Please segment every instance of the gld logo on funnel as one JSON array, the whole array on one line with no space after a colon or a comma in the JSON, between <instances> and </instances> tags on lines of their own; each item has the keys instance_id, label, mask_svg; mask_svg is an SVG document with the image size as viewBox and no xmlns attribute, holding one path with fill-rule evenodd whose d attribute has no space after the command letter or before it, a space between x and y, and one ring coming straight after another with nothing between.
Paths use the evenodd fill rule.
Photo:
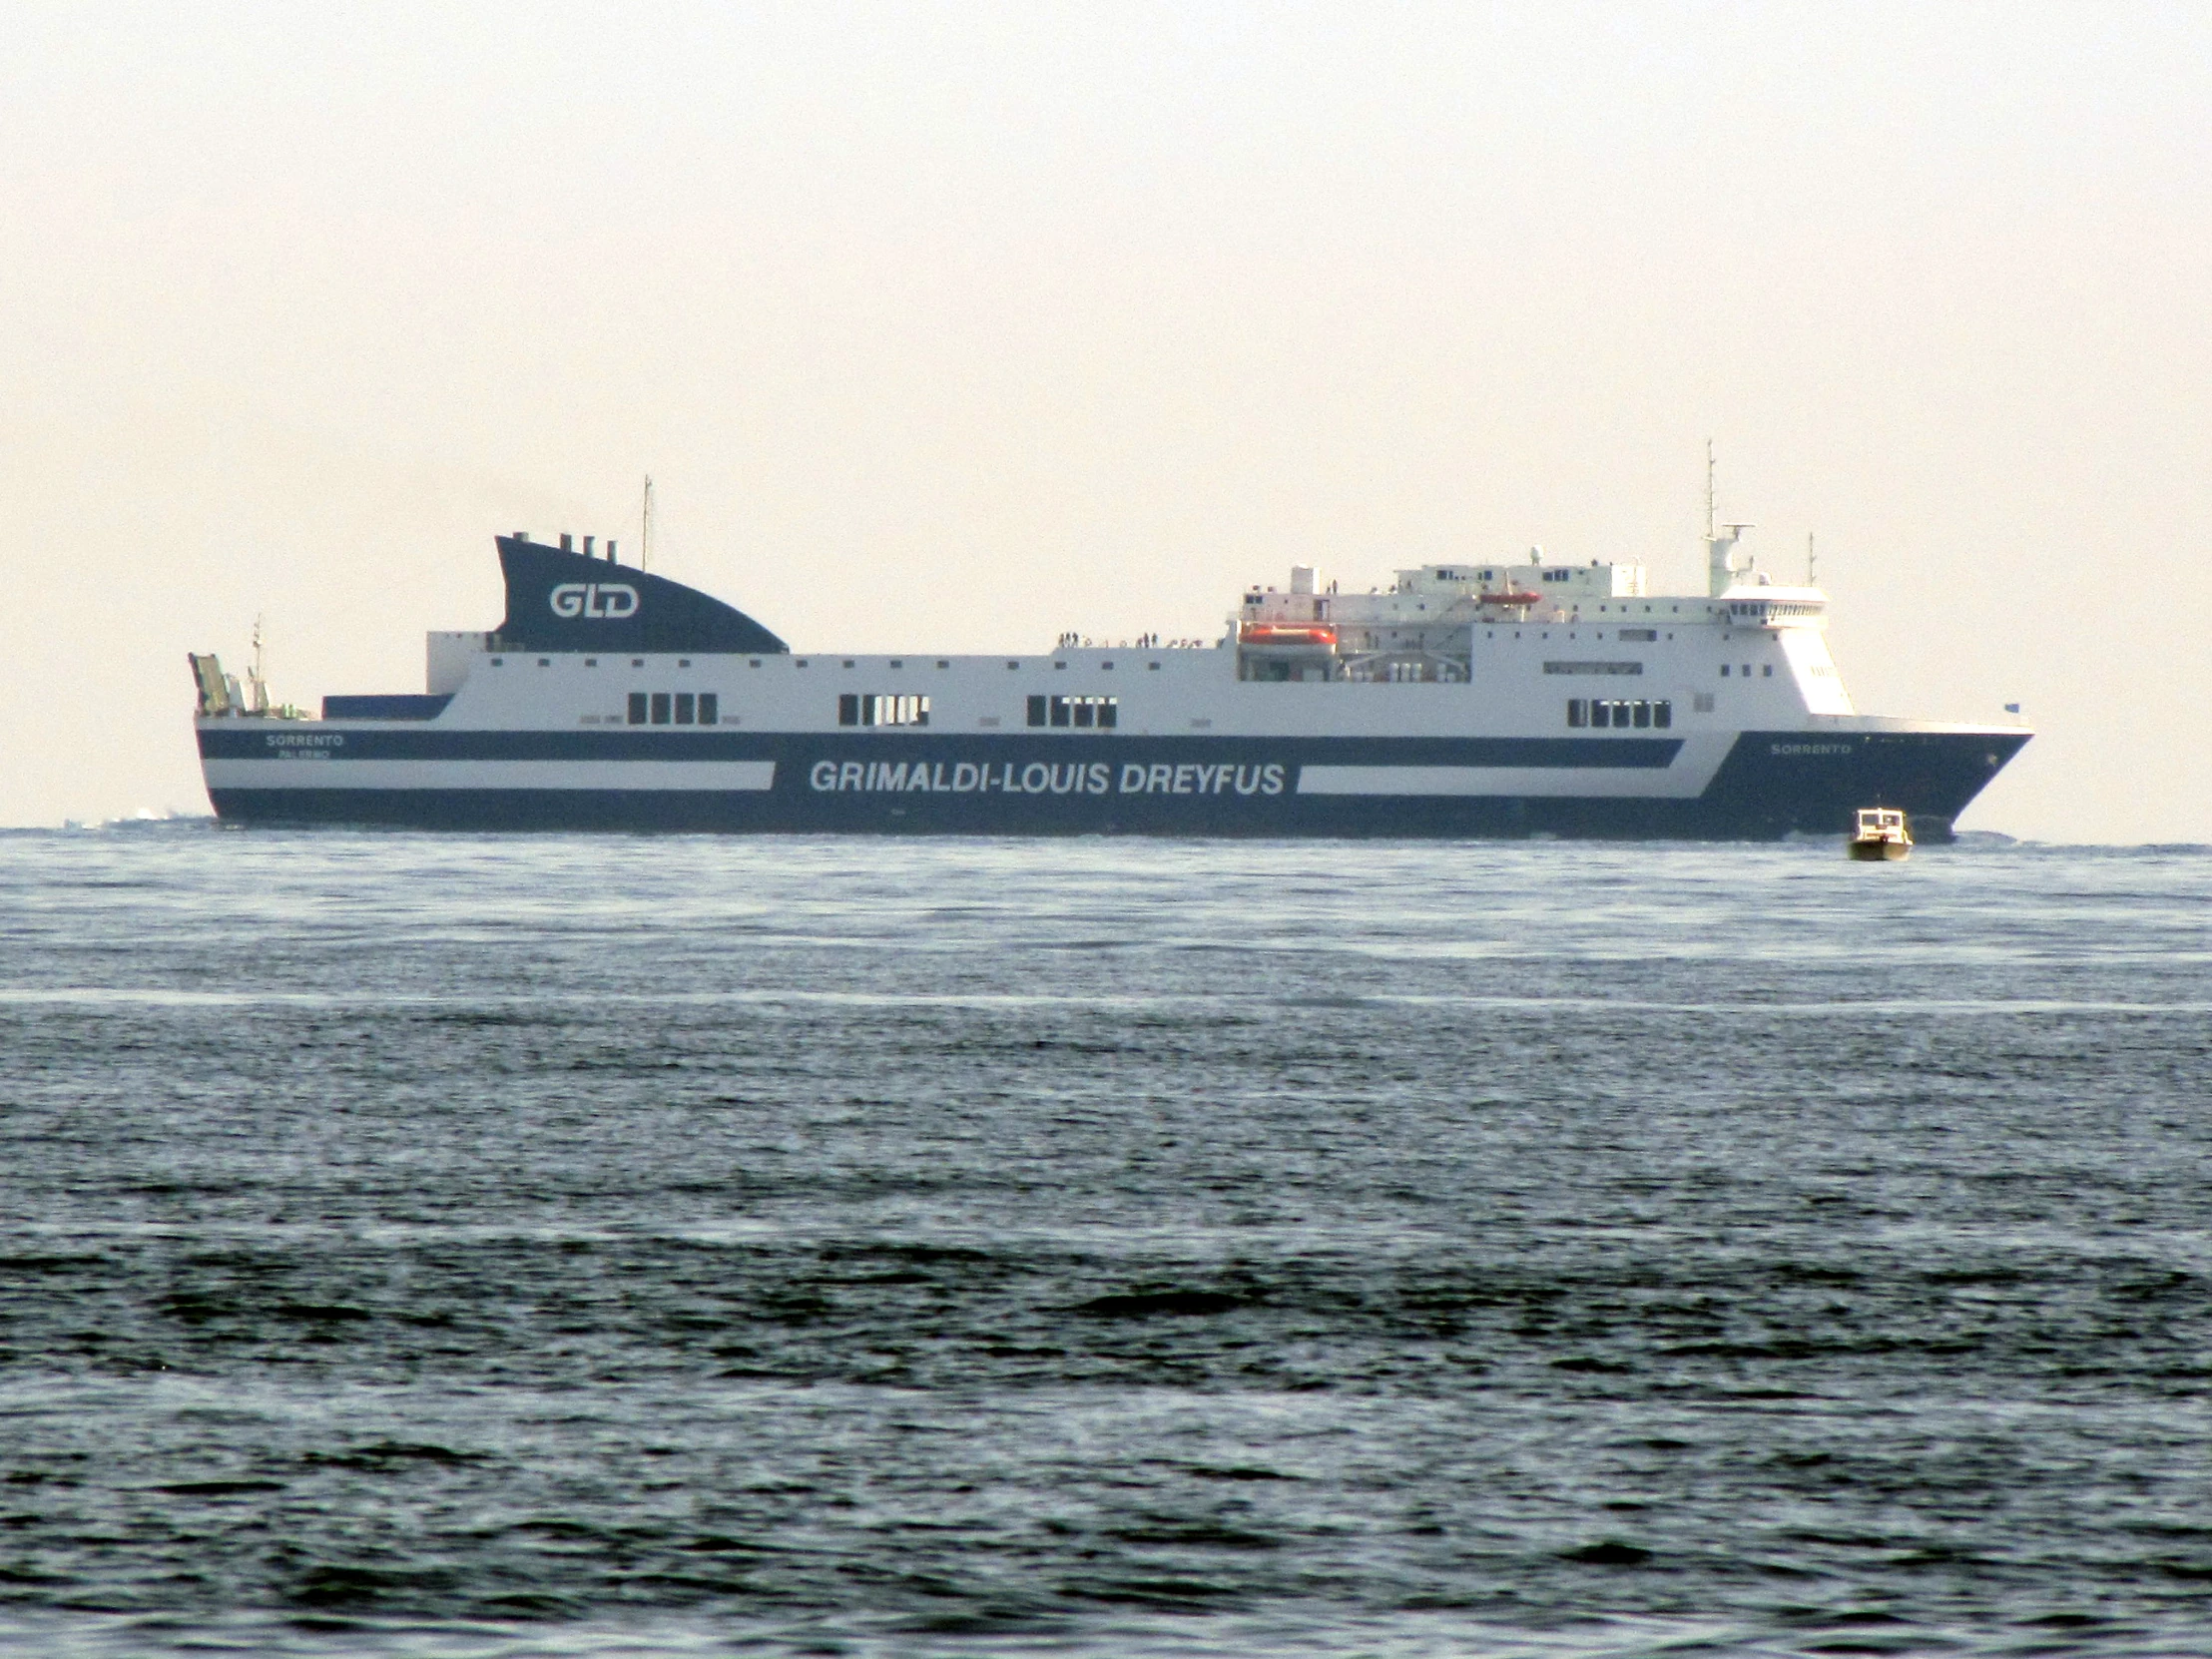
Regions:
<instances>
[{"instance_id":1,"label":"gld logo on funnel","mask_svg":"<svg viewBox=\"0 0 2212 1659\"><path fill-rule=\"evenodd\" d=\"M639 610L639 596L635 587L625 583L564 583L554 587L550 594L550 608L556 616L566 619L622 619L634 615Z\"/></svg>"}]
</instances>

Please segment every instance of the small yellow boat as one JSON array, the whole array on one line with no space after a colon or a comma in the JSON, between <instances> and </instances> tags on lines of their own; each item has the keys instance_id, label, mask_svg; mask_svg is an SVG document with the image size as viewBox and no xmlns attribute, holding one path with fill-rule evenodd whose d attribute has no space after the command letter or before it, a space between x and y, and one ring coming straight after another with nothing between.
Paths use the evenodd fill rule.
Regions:
<instances>
[{"instance_id":1,"label":"small yellow boat","mask_svg":"<svg viewBox=\"0 0 2212 1659\"><path fill-rule=\"evenodd\" d=\"M1906 814L1902 810L1870 808L1858 810L1856 830L1847 844L1848 855L1853 859L1871 861L1893 861L1907 859L1914 845L1908 827Z\"/></svg>"}]
</instances>

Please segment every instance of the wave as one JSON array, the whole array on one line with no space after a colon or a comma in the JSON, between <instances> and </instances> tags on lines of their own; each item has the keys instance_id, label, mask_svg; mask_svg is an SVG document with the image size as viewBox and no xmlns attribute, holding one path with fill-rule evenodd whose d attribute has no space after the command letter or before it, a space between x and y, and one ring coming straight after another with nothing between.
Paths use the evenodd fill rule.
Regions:
<instances>
[{"instance_id":1,"label":"wave","mask_svg":"<svg viewBox=\"0 0 2212 1659\"><path fill-rule=\"evenodd\" d=\"M57 830L64 833L164 830L173 830L182 827L197 830L216 827L219 821L207 810L191 811L172 807L164 810L141 808L130 814L103 819L65 819ZM53 833L55 830L39 827L27 827L0 832L15 834L44 832Z\"/></svg>"}]
</instances>

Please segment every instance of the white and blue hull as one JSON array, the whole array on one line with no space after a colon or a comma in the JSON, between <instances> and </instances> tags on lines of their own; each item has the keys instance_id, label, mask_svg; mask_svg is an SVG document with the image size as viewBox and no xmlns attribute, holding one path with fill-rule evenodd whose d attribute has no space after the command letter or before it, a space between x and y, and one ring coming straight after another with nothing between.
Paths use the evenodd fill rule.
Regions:
<instances>
[{"instance_id":1,"label":"white and blue hull","mask_svg":"<svg viewBox=\"0 0 2212 1659\"><path fill-rule=\"evenodd\" d=\"M1063 834L1747 837L1843 832L1856 807L1878 800L1905 807L1925 838L1941 838L1958 812L2024 741L2017 733L1963 729L1843 733L1759 732L1659 738L1309 739L1037 735L450 732L320 724L312 747L269 740L301 737L236 721L201 733L210 797L224 819L289 824L344 823L469 830L621 829L634 830Z\"/></svg>"}]
</instances>

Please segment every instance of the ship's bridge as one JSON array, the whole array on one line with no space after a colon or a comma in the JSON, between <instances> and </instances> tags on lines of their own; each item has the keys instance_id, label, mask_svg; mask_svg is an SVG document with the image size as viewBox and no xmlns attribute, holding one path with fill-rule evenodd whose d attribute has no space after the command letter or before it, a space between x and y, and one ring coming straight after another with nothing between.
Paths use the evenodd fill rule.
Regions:
<instances>
[{"instance_id":1,"label":"ship's bridge","mask_svg":"<svg viewBox=\"0 0 2212 1659\"><path fill-rule=\"evenodd\" d=\"M1716 611L1724 625L1737 628L1761 627L1770 629L1809 628L1825 630L1827 617L1827 595L1818 588L1770 586L1763 582L1754 586L1732 586L1715 600Z\"/></svg>"}]
</instances>

